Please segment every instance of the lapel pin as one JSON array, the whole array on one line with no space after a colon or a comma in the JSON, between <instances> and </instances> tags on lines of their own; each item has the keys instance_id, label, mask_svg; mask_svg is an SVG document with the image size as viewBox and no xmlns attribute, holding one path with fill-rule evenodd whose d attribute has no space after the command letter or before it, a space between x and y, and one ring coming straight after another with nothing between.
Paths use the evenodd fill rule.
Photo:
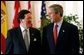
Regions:
<instances>
[{"instance_id":1,"label":"lapel pin","mask_svg":"<svg viewBox=\"0 0 84 55\"><path fill-rule=\"evenodd\" d=\"M62 31L65 32L65 30Z\"/></svg>"},{"instance_id":2,"label":"lapel pin","mask_svg":"<svg viewBox=\"0 0 84 55\"><path fill-rule=\"evenodd\" d=\"M34 41L37 41L36 37L35 39L34 37Z\"/></svg>"}]
</instances>

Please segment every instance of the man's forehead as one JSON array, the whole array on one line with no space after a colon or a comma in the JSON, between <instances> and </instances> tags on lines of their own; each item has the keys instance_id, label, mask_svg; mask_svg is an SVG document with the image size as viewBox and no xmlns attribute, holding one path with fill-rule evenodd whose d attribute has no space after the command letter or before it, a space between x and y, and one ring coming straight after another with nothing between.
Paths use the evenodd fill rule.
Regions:
<instances>
[{"instance_id":1,"label":"man's forehead","mask_svg":"<svg viewBox=\"0 0 84 55\"><path fill-rule=\"evenodd\" d=\"M31 13L26 13L28 14L24 14L27 15L31 15Z\"/></svg>"},{"instance_id":2,"label":"man's forehead","mask_svg":"<svg viewBox=\"0 0 84 55\"><path fill-rule=\"evenodd\" d=\"M54 12L53 9L54 8L48 8L48 14L50 12Z\"/></svg>"}]
</instances>

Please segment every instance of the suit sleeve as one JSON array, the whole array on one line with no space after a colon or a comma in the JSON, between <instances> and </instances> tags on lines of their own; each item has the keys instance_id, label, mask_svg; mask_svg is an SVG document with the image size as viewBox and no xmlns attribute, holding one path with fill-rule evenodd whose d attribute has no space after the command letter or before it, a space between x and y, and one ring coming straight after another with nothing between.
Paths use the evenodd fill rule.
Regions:
<instances>
[{"instance_id":1,"label":"suit sleeve","mask_svg":"<svg viewBox=\"0 0 84 55\"><path fill-rule=\"evenodd\" d=\"M39 49L41 48L41 35L40 31L37 32L38 38L38 42L40 43L38 43L40 48Z\"/></svg>"},{"instance_id":2,"label":"suit sleeve","mask_svg":"<svg viewBox=\"0 0 84 55\"><path fill-rule=\"evenodd\" d=\"M72 39L72 54L79 54L79 36L78 29L79 28L75 27L73 29L72 36L73 34Z\"/></svg>"},{"instance_id":3,"label":"suit sleeve","mask_svg":"<svg viewBox=\"0 0 84 55\"><path fill-rule=\"evenodd\" d=\"M12 40L13 42L12 37L11 31L8 31L7 35L6 44L6 49L5 53L8 54L12 54L13 52L13 45Z\"/></svg>"},{"instance_id":4,"label":"suit sleeve","mask_svg":"<svg viewBox=\"0 0 84 55\"><path fill-rule=\"evenodd\" d=\"M44 54L48 54L49 48L48 50L48 45L46 35L47 31L46 33L46 27L43 28L42 37L42 53Z\"/></svg>"}]
</instances>

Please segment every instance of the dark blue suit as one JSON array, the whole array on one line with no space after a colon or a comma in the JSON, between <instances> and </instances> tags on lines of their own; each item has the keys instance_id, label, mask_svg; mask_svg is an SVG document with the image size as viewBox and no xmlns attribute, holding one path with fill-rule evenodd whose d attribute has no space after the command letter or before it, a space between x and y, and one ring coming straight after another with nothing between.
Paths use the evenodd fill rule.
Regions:
<instances>
[{"instance_id":1,"label":"dark blue suit","mask_svg":"<svg viewBox=\"0 0 84 55\"><path fill-rule=\"evenodd\" d=\"M42 48L44 55L45 53L48 54L77 54L79 50L79 39L78 30L76 26L71 24L64 21L63 22L59 32L57 43L56 46L53 40L53 27L54 23L49 24L48 26L44 27L43 31L42 42Z\"/></svg>"},{"instance_id":2,"label":"dark blue suit","mask_svg":"<svg viewBox=\"0 0 84 55\"><path fill-rule=\"evenodd\" d=\"M22 35L22 33L20 27L16 28L15 28L8 31L6 45L6 54L39 54L40 53L41 41L40 33L37 29L33 28L31 28L29 29L30 33L30 42L29 51L27 52L24 41ZM35 39L37 40L34 40Z\"/></svg>"}]
</instances>

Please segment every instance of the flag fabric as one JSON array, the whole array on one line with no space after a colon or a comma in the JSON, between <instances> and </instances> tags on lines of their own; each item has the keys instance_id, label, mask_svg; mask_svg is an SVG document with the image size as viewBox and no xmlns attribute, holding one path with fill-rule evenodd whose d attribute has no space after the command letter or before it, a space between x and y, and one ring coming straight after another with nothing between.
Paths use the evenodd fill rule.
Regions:
<instances>
[{"instance_id":1,"label":"flag fabric","mask_svg":"<svg viewBox=\"0 0 84 55\"><path fill-rule=\"evenodd\" d=\"M4 55L6 48L6 44L7 32L7 24L8 26L7 22L8 16L7 18L7 13L5 1L1 1L1 55L3 53Z\"/></svg>"},{"instance_id":2,"label":"flag fabric","mask_svg":"<svg viewBox=\"0 0 84 55\"><path fill-rule=\"evenodd\" d=\"M46 16L47 11L46 13L46 2L44 1L42 1L41 12L41 31L42 31L44 27L48 25L50 22L51 24L50 18L49 20Z\"/></svg>"},{"instance_id":3,"label":"flag fabric","mask_svg":"<svg viewBox=\"0 0 84 55\"><path fill-rule=\"evenodd\" d=\"M41 28L43 28L45 24L44 23L44 19L46 18L45 14L46 16L46 6L45 1L42 1L41 12Z\"/></svg>"},{"instance_id":4,"label":"flag fabric","mask_svg":"<svg viewBox=\"0 0 84 55\"><path fill-rule=\"evenodd\" d=\"M28 10L31 11L31 1L28 1Z\"/></svg>"},{"instance_id":5,"label":"flag fabric","mask_svg":"<svg viewBox=\"0 0 84 55\"><path fill-rule=\"evenodd\" d=\"M13 21L13 28L15 28L19 26L19 23L17 17L18 13L20 10L20 2L19 1L15 1L15 6L14 7L15 13Z\"/></svg>"},{"instance_id":6,"label":"flag fabric","mask_svg":"<svg viewBox=\"0 0 84 55\"><path fill-rule=\"evenodd\" d=\"M45 1L42 1L41 13L41 20L46 14L46 6Z\"/></svg>"},{"instance_id":7,"label":"flag fabric","mask_svg":"<svg viewBox=\"0 0 84 55\"><path fill-rule=\"evenodd\" d=\"M46 2L44 1L42 1L41 12L41 29L43 29L43 27L47 26L50 22L50 21L46 16L46 11L47 13L46 8Z\"/></svg>"},{"instance_id":8,"label":"flag fabric","mask_svg":"<svg viewBox=\"0 0 84 55\"><path fill-rule=\"evenodd\" d=\"M28 1L28 11L32 12L31 11L31 1ZM32 22L33 21L29 21L28 23L29 27L33 27Z\"/></svg>"}]
</instances>

